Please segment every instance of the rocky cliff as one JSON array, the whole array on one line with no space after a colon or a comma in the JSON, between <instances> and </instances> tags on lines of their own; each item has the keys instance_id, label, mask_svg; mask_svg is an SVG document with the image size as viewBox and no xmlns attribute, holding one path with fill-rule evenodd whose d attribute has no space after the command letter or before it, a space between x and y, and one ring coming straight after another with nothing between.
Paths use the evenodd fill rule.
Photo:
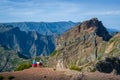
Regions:
<instances>
[{"instance_id":1,"label":"rocky cliff","mask_svg":"<svg viewBox=\"0 0 120 80\"><path fill-rule=\"evenodd\" d=\"M51 59L50 57L50 61L54 62L53 64L59 63L58 62L63 64L64 68L69 68L70 66L71 65L82 66L87 64L88 65L97 60L102 58L105 52L105 49L107 45L107 43L111 38L111 36L103 25L101 21L100 21L96 18L92 18L92 19L85 21L84 21L73 28L65 33L56 40L56 52L52 57Z\"/></svg>"},{"instance_id":2,"label":"rocky cliff","mask_svg":"<svg viewBox=\"0 0 120 80\"><path fill-rule=\"evenodd\" d=\"M8 28L8 25L3 25L1 26L0 27L0 44L9 48L10 49L17 51L15 52L20 52L20 54L28 58L29 58L42 55L46 55L46 56L48 55L55 49L54 40L52 36L45 36L38 33L34 31L27 31L29 32L21 31L18 27L14 27L10 26Z\"/></svg>"}]
</instances>

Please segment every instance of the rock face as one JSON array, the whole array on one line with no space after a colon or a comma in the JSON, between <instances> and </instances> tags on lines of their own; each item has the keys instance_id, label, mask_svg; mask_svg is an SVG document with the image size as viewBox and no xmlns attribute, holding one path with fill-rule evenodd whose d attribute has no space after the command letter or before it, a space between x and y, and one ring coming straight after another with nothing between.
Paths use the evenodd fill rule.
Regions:
<instances>
[{"instance_id":1,"label":"rock face","mask_svg":"<svg viewBox=\"0 0 120 80\"><path fill-rule=\"evenodd\" d=\"M18 65L23 61L25 60L21 58L17 55L19 54L14 51L7 48L5 48L0 45L0 72L9 71L11 71L15 69L17 65Z\"/></svg>"},{"instance_id":2,"label":"rock face","mask_svg":"<svg viewBox=\"0 0 120 80\"><path fill-rule=\"evenodd\" d=\"M79 24L70 30L65 33L56 40L56 51L57 51L56 55L49 59L53 62L54 61L58 62L56 61L60 60L63 61L63 64L65 68L67 68L71 65L81 66L87 64L88 64L98 59L99 57L100 59L105 51L104 47L105 48L107 44L107 42L111 37L106 29L103 25L101 21L100 21L96 18L92 18L92 19L85 21Z\"/></svg>"},{"instance_id":3,"label":"rock face","mask_svg":"<svg viewBox=\"0 0 120 80\"><path fill-rule=\"evenodd\" d=\"M44 55L46 56L48 55L55 49L54 40L52 36L44 36L34 31L27 31L29 32L22 31L17 27L13 28L15 27L7 27L8 25L6 26L4 25L0 27L1 30L0 31L0 44L14 50L18 52L20 52L20 54L26 57L30 58L36 56ZM6 31L2 31L3 29Z\"/></svg>"},{"instance_id":4,"label":"rock face","mask_svg":"<svg viewBox=\"0 0 120 80\"><path fill-rule=\"evenodd\" d=\"M120 33L118 33L112 37L108 42L106 46L105 54L109 54L109 56L113 56L116 57L120 56Z\"/></svg>"},{"instance_id":5,"label":"rock face","mask_svg":"<svg viewBox=\"0 0 120 80\"><path fill-rule=\"evenodd\" d=\"M120 74L120 33L118 33L112 37L108 32L104 26L103 26L102 22L97 19L98 18L94 18L83 22L79 24L75 27L68 31L58 38L57 37L56 44L56 50L53 56L49 58L50 63L51 63L54 65L59 64L57 63L62 62L62 64L64 67L65 68L70 68L71 65L76 66L83 71L92 71L97 70L101 72L109 73Z\"/></svg>"},{"instance_id":6,"label":"rock face","mask_svg":"<svg viewBox=\"0 0 120 80\"><path fill-rule=\"evenodd\" d=\"M81 42L87 40L88 38L97 39L99 38L100 41L100 39L104 41L108 41L111 37L107 31L106 29L101 22L100 20L99 22L97 18L93 18L93 19L86 21L82 22L84 23L79 24L74 28L67 32L57 39L56 44L57 42L57 47L62 46L64 46L68 44L76 41ZM95 42L94 39L93 42ZM63 43L65 44L60 44Z\"/></svg>"}]
</instances>

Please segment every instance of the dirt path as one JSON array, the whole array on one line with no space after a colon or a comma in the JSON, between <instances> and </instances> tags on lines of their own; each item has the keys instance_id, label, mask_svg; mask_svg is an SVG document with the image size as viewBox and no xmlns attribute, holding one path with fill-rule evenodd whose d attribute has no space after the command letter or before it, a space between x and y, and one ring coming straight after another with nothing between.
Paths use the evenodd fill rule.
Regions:
<instances>
[{"instance_id":1,"label":"dirt path","mask_svg":"<svg viewBox=\"0 0 120 80\"><path fill-rule=\"evenodd\" d=\"M75 71L67 70L69 69L54 70L51 68L29 68L31 69L22 70L24 71L10 72L6 72L0 73L0 76L4 76L4 79L2 80L8 80L9 75L10 76L14 76L16 78L13 80L120 80L120 76L116 76L111 74L106 74L97 72L93 73L83 73Z\"/></svg>"}]
</instances>

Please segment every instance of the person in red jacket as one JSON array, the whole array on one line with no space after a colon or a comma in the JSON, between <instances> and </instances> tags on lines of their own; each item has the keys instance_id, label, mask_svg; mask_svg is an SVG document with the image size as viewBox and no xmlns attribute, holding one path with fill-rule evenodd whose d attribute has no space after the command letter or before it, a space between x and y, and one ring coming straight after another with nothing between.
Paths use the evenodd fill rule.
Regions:
<instances>
[{"instance_id":1,"label":"person in red jacket","mask_svg":"<svg viewBox=\"0 0 120 80\"><path fill-rule=\"evenodd\" d=\"M40 60L39 64L41 68L42 66L43 68L43 62Z\"/></svg>"}]
</instances>

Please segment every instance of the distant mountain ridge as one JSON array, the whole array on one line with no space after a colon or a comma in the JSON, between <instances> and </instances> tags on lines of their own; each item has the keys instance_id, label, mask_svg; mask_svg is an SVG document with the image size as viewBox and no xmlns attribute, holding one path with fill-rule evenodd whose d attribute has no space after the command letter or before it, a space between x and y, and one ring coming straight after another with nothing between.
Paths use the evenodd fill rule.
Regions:
<instances>
[{"instance_id":1,"label":"distant mountain ridge","mask_svg":"<svg viewBox=\"0 0 120 80\"><path fill-rule=\"evenodd\" d=\"M71 21L66 22L68 21L62 21L60 22L22 22L8 23L0 23L1 26L3 24L8 25L12 25L14 27L18 27L21 29L19 30L26 31L36 31L41 34L46 35L57 35L62 34L67 30L75 26L76 24L78 24Z\"/></svg>"},{"instance_id":2,"label":"distant mountain ridge","mask_svg":"<svg viewBox=\"0 0 120 80\"><path fill-rule=\"evenodd\" d=\"M108 32L112 35L114 35L120 32L120 30L109 28L107 28Z\"/></svg>"},{"instance_id":3,"label":"distant mountain ridge","mask_svg":"<svg viewBox=\"0 0 120 80\"><path fill-rule=\"evenodd\" d=\"M47 35L62 34L68 30L72 28L76 25L80 23L80 22L65 21L62 21L58 22L18 22L4 23L0 23L0 25L4 25L2 24L8 25L12 25L14 27L18 27L21 29L19 30L26 31L36 31L41 34L46 35ZM120 31L112 28L107 28L108 32L112 35L113 35L117 32L120 32Z\"/></svg>"}]
</instances>

